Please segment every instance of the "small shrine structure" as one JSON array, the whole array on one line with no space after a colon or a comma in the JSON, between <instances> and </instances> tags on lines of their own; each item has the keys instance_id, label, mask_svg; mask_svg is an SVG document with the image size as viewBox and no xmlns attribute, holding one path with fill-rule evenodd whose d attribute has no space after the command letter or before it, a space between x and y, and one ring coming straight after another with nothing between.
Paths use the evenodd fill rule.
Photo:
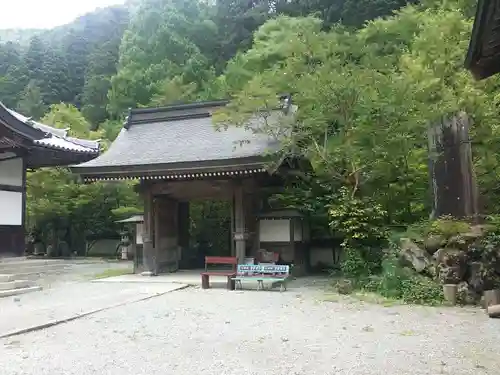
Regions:
<instances>
[{"instance_id":1,"label":"small shrine structure","mask_svg":"<svg viewBox=\"0 0 500 375\"><path fill-rule=\"evenodd\" d=\"M57 129L37 122L5 107L1 102L0 105L0 256L20 256L24 254L25 246L26 186L26 173L28 169L47 167L61 166L88 161L99 155L99 145L97 141L82 140L68 136L68 131L64 129Z\"/></svg>"},{"instance_id":2,"label":"small shrine structure","mask_svg":"<svg viewBox=\"0 0 500 375\"><path fill-rule=\"evenodd\" d=\"M283 176L293 163L286 163L271 172L267 169L270 154L279 149L279 141L255 130L266 121L269 126L269 118L252 117L248 126L230 126L226 129L216 130L212 122L212 114L227 105L229 101L212 101L177 105L160 108L144 108L131 110L123 129L107 151L94 160L72 167L73 172L79 174L86 182L132 179L139 181L138 189L144 200L143 250L142 263L137 268L137 272L159 273L177 271L183 251L189 247L189 202L194 199L225 200L232 202L231 225L232 238L231 251L241 264L246 257L256 257L259 249L258 221L257 216L263 210L268 192L283 187ZM287 97L282 100L282 105L271 112L272 121L276 121L277 127L280 118L293 115L291 99Z\"/></svg>"}]
</instances>

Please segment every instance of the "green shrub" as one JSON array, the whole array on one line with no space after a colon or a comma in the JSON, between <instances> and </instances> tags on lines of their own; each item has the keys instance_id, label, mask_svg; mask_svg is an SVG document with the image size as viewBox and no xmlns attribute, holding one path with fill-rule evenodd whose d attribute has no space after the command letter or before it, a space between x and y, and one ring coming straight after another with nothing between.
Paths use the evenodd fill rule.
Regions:
<instances>
[{"instance_id":1,"label":"green shrub","mask_svg":"<svg viewBox=\"0 0 500 375\"><path fill-rule=\"evenodd\" d=\"M344 258L341 264L341 269L346 276L351 276L370 275L380 270L382 255L382 249L387 245L387 230L385 227L385 219L386 213L381 206L368 197L360 198L352 195L347 188L343 187L333 197L328 212L330 223L330 228L335 235L342 240L341 246L344 252Z\"/></svg>"},{"instance_id":2,"label":"green shrub","mask_svg":"<svg viewBox=\"0 0 500 375\"><path fill-rule=\"evenodd\" d=\"M438 219L431 221L426 234L433 234L442 235L447 238L464 233L468 232L470 230L470 226L468 223L461 221L455 219L450 216L443 216Z\"/></svg>"},{"instance_id":3,"label":"green shrub","mask_svg":"<svg viewBox=\"0 0 500 375\"><path fill-rule=\"evenodd\" d=\"M423 240L430 235L440 235L446 238L449 238L470 231L470 225L466 222L454 219L450 216L443 216L434 220L427 220L415 223L409 226L406 231L402 236L406 237L418 242Z\"/></svg>"},{"instance_id":4,"label":"green shrub","mask_svg":"<svg viewBox=\"0 0 500 375\"><path fill-rule=\"evenodd\" d=\"M433 305L440 304L443 300L443 294L441 285L426 277L415 273L409 269L401 267L397 264L397 259L393 257L389 257L383 261L382 272L378 280L372 279L364 288L376 292L385 297L390 298L400 299L407 303L423 304L428 305Z\"/></svg>"},{"instance_id":5,"label":"green shrub","mask_svg":"<svg viewBox=\"0 0 500 375\"><path fill-rule=\"evenodd\" d=\"M401 288L401 299L408 303L431 305L436 305L441 304L444 300L442 286L433 280L420 275L415 275L407 279L402 281Z\"/></svg>"},{"instance_id":6,"label":"green shrub","mask_svg":"<svg viewBox=\"0 0 500 375\"><path fill-rule=\"evenodd\" d=\"M361 252L355 249L348 247L344 249L344 257L341 263L340 267L342 272L345 276L352 277L359 277L368 273L367 271L367 267L366 263L361 254Z\"/></svg>"}]
</instances>

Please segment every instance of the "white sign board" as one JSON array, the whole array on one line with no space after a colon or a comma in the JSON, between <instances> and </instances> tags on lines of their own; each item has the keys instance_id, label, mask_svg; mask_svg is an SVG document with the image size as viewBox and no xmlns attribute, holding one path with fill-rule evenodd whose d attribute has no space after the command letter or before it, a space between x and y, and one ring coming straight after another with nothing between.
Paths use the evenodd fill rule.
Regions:
<instances>
[{"instance_id":1,"label":"white sign board","mask_svg":"<svg viewBox=\"0 0 500 375\"><path fill-rule=\"evenodd\" d=\"M0 191L0 225L12 225L17 226L22 225L23 199L22 193L20 192Z\"/></svg>"}]
</instances>

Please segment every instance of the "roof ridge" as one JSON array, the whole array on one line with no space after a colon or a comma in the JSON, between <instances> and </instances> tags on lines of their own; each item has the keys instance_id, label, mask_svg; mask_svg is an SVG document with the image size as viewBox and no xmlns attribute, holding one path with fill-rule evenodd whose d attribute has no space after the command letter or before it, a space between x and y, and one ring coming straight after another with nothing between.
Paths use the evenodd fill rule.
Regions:
<instances>
[{"instance_id":1,"label":"roof ridge","mask_svg":"<svg viewBox=\"0 0 500 375\"><path fill-rule=\"evenodd\" d=\"M227 105L229 102L229 100L225 99L224 100L202 101L193 102L189 103L182 103L159 107L133 108L129 109L129 114L139 114L150 113L165 112L184 109L189 109L210 107L217 106Z\"/></svg>"},{"instance_id":2,"label":"roof ridge","mask_svg":"<svg viewBox=\"0 0 500 375\"><path fill-rule=\"evenodd\" d=\"M151 119L146 119L132 120L128 119L124 126L125 129L129 129L130 125L145 124L155 122L180 121L179 120L195 119L211 117L212 114L209 112L204 112L202 113L198 113L186 114L158 117L153 120Z\"/></svg>"}]
</instances>

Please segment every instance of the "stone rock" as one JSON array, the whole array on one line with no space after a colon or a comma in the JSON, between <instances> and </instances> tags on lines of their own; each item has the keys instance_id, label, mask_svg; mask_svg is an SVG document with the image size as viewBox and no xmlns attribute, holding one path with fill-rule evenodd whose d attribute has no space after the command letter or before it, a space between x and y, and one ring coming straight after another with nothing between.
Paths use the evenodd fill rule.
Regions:
<instances>
[{"instance_id":1,"label":"stone rock","mask_svg":"<svg viewBox=\"0 0 500 375\"><path fill-rule=\"evenodd\" d=\"M492 305L487 308L487 314L492 318L500 318L500 305Z\"/></svg>"},{"instance_id":2,"label":"stone rock","mask_svg":"<svg viewBox=\"0 0 500 375\"><path fill-rule=\"evenodd\" d=\"M482 274L482 262L470 262L468 266L468 280L467 280L469 287L477 293L482 294L484 287L484 282Z\"/></svg>"},{"instance_id":3,"label":"stone rock","mask_svg":"<svg viewBox=\"0 0 500 375\"><path fill-rule=\"evenodd\" d=\"M460 304L465 305L475 305L479 303L481 299L481 295L475 292L470 286L467 282L463 281L458 284L457 295L457 299Z\"/></svg>"},{"instance_id":4,"label":"stone rock","mask_svg":"<svg viewBox=\"0 0 500 375\"><path fill-rule=\"evenodd\" d=\"M443 236L439 235L431 235L425 239L423 243L423 245L425 249L430 255L434 254L437 250L446 244L446 240Z\"/></svg>"},{"instance_id":5,"label":"stone rock","mask_svg":"<svg viewBox=\"0 0 500 375\"><path fill-rule=\"evenodd\" d=\"M432 264L430 257L425 250L417 246L414 242L407 238L402 238L400 243L401 247L400 255L400 259L412 266L417 272L421 272L425 270L429 266Z\"/></svg>"},{"instance_id":6,"label":"stone rock","mask_svg":"<svg viewBox=\"0 0 500 375\"><path fill-rule=\"evenodd\" d=\"M466 265L468 257L466 252L459 249L453 248L443 248L445 249L440 249L434 254L434 258L436 259L438 263L443 264L450 267L455 266L459 266L463 267Z\"/></svg>"},{"instance_id":7,"label":"stone rock","mask_svg":"<svg viewBox=\"0 0 500 375\"><path fill-rule=\"evenodd\" d=\"M434 253L432 257L437 264L443 263L442 262L442 261L446 252L446 249L444 248L440 248Z\"/></svg>"},{"instance_id":8,"label":"stone rock","mask_svg":"<svg viewBox=\"0 0 500 375\"><path fill-rule=\"evenodd\" d=\"M485 305L487 306L500 305L500 290L498 289L494 289L492 290L488 290L484 292Z\"/></svg>"},{"instance_id":9,"label":"stone rock","mask_svg":"<svg viewBox=\"0 0 500 375\"><path fill-rule=\"evenodd\" d=\"M474 241L479 238L483 237L485 233L485 227L480 225L473 225L475 226L471 226L469 231L460 235L469 243Z\"/></svg>"},{"instance_id":10,"label":"stone rock","mask_svg":"<svg viewBox=\"0 0 500 375\"><path fill-rule=\"evenodd\" d=\"M458 249L450 248L441 248L433 255L433 259L437 262L437 275L440 281L445 284L457 284L464 279L467 272L467 255L465 252Z\"/></svg>"},{"instance_id":11,"label":"stone rock","mask_svg":"<svg viewBox=\"0 0 500 375\"><path fill-rule=\"evenodd\" d=\"M468 250L468 243L465 238L461 235L457 235L448 239L447 246L458 249L464 251Z\"/></svg>"},{"instance_id":12,"label":"stone rock","mask_svg":"<svg viewBox=\"0 0 500 375\"><path fill-rule=\"evenodd\" d=\"M339 280L336 284L337 293L346 295L352 293L354 288L352 283L351 280L343 279L344 280Z\"/></svg>"},{"instance_id":13,"label":"stone rock","mask_svg":"<svg viewBox=\"0 0 500 375\"><path fill-rule=\"evenodd\" d=\"M438 277L441 283L444 284L457 284L462 280L461 275L462 271L460 267L454 266L447 266L441 263L438 267Z\"/></svg>"}]
</instances>

